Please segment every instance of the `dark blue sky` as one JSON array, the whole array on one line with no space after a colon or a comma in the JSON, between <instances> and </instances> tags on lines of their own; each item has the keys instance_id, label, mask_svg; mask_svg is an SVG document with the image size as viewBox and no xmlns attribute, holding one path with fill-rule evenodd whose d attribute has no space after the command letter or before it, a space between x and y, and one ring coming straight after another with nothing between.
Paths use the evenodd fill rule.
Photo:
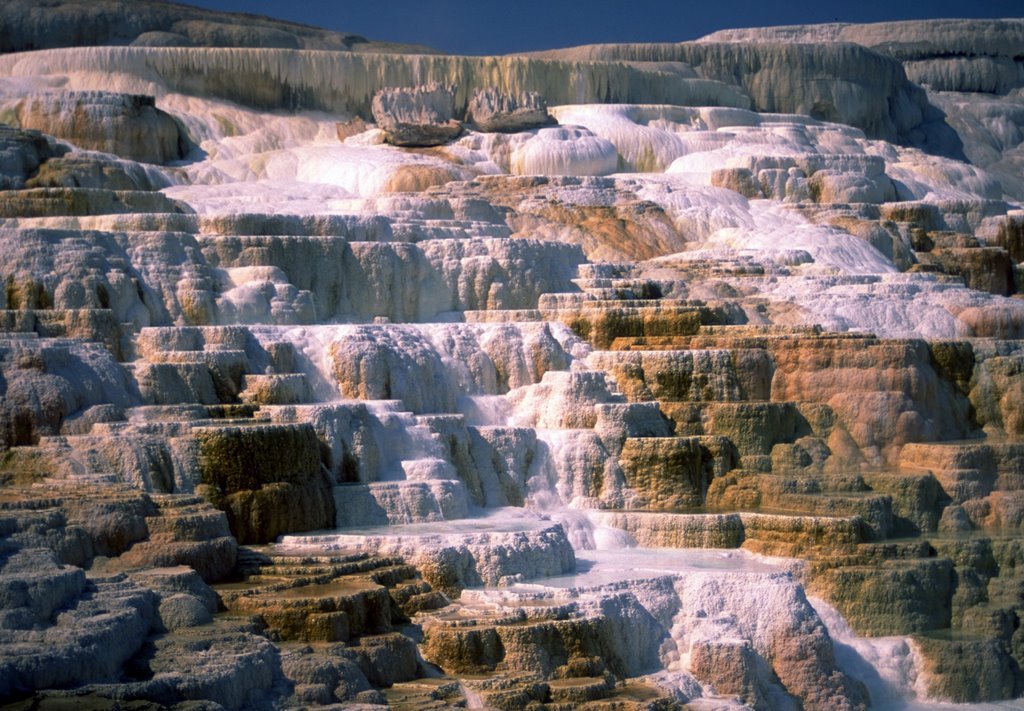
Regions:
<instances>
[{"instance_id":1,"label":"dark blue sky","mask_svg":"<svg viewBox=\"0 0 1024 711\"><path fill-rule=\"evenodd\" d=\"M718 29L835 21L855 22L952 17L1011 17L1024 15L1023 0L798 0L775 2L768 0L574 0L502 0L333 0L179 0L190 4L219 10L249 12L363 35L369 38L427 45L443 51L462 54L495 54L602 42L651 41L681 41L696 38Z\"/></svg>"}]
</instances>

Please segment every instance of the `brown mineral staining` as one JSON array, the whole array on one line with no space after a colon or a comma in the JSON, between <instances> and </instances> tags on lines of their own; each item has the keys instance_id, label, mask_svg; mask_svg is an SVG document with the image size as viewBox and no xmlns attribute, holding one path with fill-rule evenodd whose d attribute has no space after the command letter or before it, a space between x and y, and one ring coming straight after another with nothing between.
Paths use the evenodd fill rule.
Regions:
<instances>
[{"instance_id":1,"label":"brown mineral staining","mask_svg":"<svg viewBox=\"0 0 1024 711\"><path fill-rule=\"evenodd\" d=\"M0 110L0 143L0 629L0 697L33 707L215 704L226 709L343 706L662 709L729 696L754 708L865 709L871 695L837 651L847 632L809 593L828 601L858 635L912 635L908 645L891 644L906 688L957 701L1001 700L1021 690L1024 609L1024 304L1019 297L1022 238L1017 71L1022 21L948 21L736 30L698 43L593 46L528 57L460 57L359 53L399 47L258 18L232 18L165 3L106 0L42 8L13 0L0 7L8 50L81 41L123 45L25 53L0 62L9 101Z\"/></svg>"},{"instance_id":2,"label":"brown mineral staining","mask_svg":"<svg viewBox=\"0 0 1024 711\"><path fill-rule=\"evenodd\" d=\"M240 427L219 427L196 431L200 473L211 501L226 511L233 531L241 543L271 542L281 533L330 527L333 519L333 500L330 495L328 482L321 472L320 450L314 429L308 425L251 425Z\"/></svg>"},{"instance_id":3,"label":"brown mineral staining","mask_svg":"<svg viewBox=\"0 0 1024 711\"><path fill-rule=\"evenodd\" d=\"M56 92L36 95L27 99L17 107L17 120L22 127L39 131L68 141L82 148L110 153L129 159L147 163L164 163L182 158L188 151L187 141L178 124L170 115L156 108L153 97L99 92Z\"/></svg>"}]
</instances>

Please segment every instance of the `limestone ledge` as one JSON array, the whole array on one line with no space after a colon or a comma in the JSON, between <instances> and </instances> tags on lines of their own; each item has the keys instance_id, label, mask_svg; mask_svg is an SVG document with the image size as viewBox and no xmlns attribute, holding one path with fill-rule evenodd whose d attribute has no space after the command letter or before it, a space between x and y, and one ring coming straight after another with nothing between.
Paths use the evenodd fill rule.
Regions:
<instances>
[{"instance_id":1,"label":"limestone ledge","mask_svg":"<svg viewBox=\"0 0 1024 711\"><path fill-rule=\"evenodd\" d=\"M632 511L593 511L587 515L597 525L624 530L641 546L655 548L743 548L768 555L796 556L822 550L848 550L865 539L864 525L858 517L839 518L835 517L742 512L723 514L694 514Z\"/></svg>"},{"instance_id":2,"label":"limestone ledge","mask_svg":"<svg viewBox=\"0 0 1024 711\"><path fill-rule=\"evenodd\" d=\"M486 531L486 523L476 530L430 533L402 533L402 527L394 527L386 533L375 534L369 531L361 534L327 534L311 536L284 536L279 544L285 549L306 550L312 547L320 550L347 549L355 547L372 550L379 554L401 556L417 567L432 586L448 594L456 594L464 588L482 585L497 585L571 572L575 564L573 550L561 525L538 522L524 530Z\"/></svg>"},{"instance_id":3,"label":"limestone ledge","mask_svg":"<svg viewBox=\"0 0 1024 711\"><path fill-rule=\"evenodd\" d=\"M748 100L742 92L722 82L644 71L621 63L548 61L513 57L479 57L380 55L274 49L246 49L119 47L45 50L27 55L6 55L0 63L0 74L30 71L34 74L65 73L72 65L77 72L122 73L156 75L168 90L212 96L262 108L297 108L297 97L307 97L301 104L303 109L358 113L368 117L372 96L383 87L412 87L435 83L456 86L455 107L463 111L473 90L498 84L512 93L535 90L553 104L610 100L629 103L643 98L665 103L748 107Z\"/></svg>"}]
</instances>

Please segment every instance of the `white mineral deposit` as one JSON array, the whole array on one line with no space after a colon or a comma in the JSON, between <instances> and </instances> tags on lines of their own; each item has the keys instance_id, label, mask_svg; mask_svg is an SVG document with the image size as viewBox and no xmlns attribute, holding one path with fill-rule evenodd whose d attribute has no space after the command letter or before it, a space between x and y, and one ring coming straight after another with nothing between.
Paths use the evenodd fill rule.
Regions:
<instances>
[{"instance_id":1,"label":"white mineral deposit","mask_svg":"<svg viewBox=\"0 0 1024 711\"><path fill-rule=\"evenodd\" d=\"M651 709L1021 709L1024 680L1024 19L937 20L725 29L695 41L588 45L501 56L461 56L278 20L147 0L9 0L0 7L0 604L0 707L16 709Z\"/></svg>"}]
</instances>

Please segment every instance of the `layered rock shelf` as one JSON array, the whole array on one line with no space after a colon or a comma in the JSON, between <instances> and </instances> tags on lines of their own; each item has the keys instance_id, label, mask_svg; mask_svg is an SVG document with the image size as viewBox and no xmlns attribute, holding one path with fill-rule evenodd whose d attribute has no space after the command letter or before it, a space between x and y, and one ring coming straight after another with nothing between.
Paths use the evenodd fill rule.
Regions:
<instances>
[{"instance_id":1,"label":"layered rock shelf","mask_svg":"<svg viewBox=\"0 0 1024 711\"><path fill-rule=\"evenodd\" d=\"M1012 700L1024 693L1024 299L1020 151L1020 20L741 30L676 45L608 45L502 58L384 53L388 45L268 20L213 19L183 6L140 4L146 11L118 25L133 47L71 47L0 55L0 523L0 706L22 709L522 708L663 709L675 708L844 709ZM42 32L32 13L0 49L23 50Z\"/></svg>"}]
</instances>

